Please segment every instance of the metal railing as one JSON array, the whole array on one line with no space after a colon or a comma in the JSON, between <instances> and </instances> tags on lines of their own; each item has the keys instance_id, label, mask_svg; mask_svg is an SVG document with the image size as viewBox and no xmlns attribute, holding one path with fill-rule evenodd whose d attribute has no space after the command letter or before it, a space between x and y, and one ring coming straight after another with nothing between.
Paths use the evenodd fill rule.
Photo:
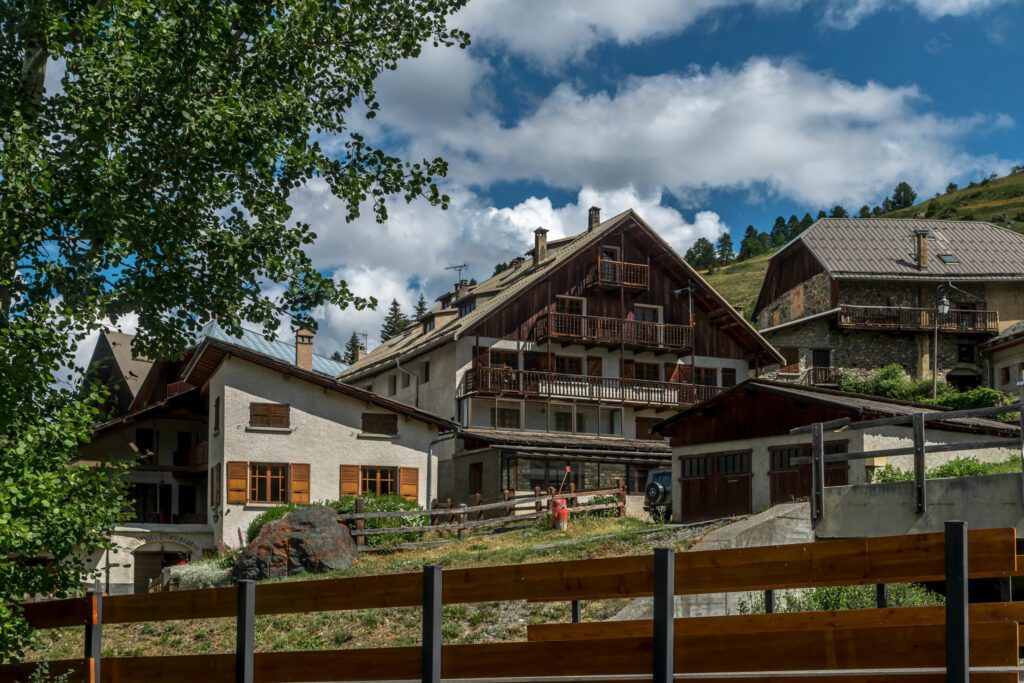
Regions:
<instances>
[{"instance_id":1,"label":"metal railing","mask_svg":"<svg viewBox=\"0 0 1024 683\"><path fill-rule=\"evenodd\" d=\"M538 318L534 332L537 341L552 339L578 341L591 341L599 343L679 349L691 349L693 342L693 327L686 325L668 324L606 317L575 315L564 313L551 313Z\"/></svg>"},{"instance_id":2,"label":"metal railing","mask_svg":"<svg viewBox=\"0 0 1024 683\"><path fill-rule=\"evenodd\" d=\"M935 329L937 323L939 331L956 332L998 332L998 311L954 309L944 314L933 308L922 308L895 306L866 306L843 304L840 307L839 326L849 328L903 330L930 331Z\"/></svg>"},{"instance_id":3,"label":"metal railing","mask_svg":"<svg viewBox=\"0 0 1024 683\"><path fill-rule=\"evenodd\" d=\"M625 378L615 378L517 370L501 367L477 367L466 372L462 386L462 395L475 394L490 394L594 400L635 403L648 403L679 406L696 404L710 399L723 391L721 387Z\"/></svg>"}]
</instances>

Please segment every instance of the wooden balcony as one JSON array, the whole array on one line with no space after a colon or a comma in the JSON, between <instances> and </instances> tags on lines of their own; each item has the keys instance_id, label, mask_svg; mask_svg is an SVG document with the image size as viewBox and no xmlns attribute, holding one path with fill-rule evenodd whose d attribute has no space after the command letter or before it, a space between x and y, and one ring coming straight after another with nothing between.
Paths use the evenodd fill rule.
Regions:
<instances>
[{"instance_id":1,"label":"wooden balcony","mask_svg":"<svg viewBox=\"0 0 1024 683\"><path fill-rule=\"evenodd\" d=\"M623 287L637 289L647 289L649 285L649 268L646 264L632 263L599 258L596 268L586 277L585 286L594 288Z\"/></svg>"},{"instance_id":2,"label":"wooden balcony","mask_svg":"<svg viewBox=\"0 0 1024 683\"><path fill-rule=\"evenodd\" d=\"M657 348L680 351L692 348L693 340L693 330L692 326L655 323L606 317L574 315L563 313L551 313L538 319L534 329L535 340L539 342L550 340L565 343L574 343L600 345L623 345L629 348Z\"/></svg>"},{"instance_id":3,"label":"wooden balcony","mask_svg":"<svg viewBox=\"0 0 1024 683\"><path fill-rule=\"evenodd\" d=\"M651 404L673 406L687 406L706 401L725 390L719 387L634 379L560 374L540 371L524 371L505 368L478 367L465 372L460 395L498 395L519 398L531 398L576 399L622 403Z\"/></svg>"},{"instance_id":4,"label":"wooden balcony","mask_svg":"<svg viewBox=\"0 0 1024 683\"><path fill-rule=\"evenodd\" d=\"M951 333L994 333L998 331L998 311L954 309L942 315L933 308L923 308L880 306L860 306L843 304L840 309L839 326L843 328L926 332L935 330L937 324L939 331Z\"/></svg>"},{"instance_id":5,"label":"wooden balcony","mask_svg":"<svg viewBox=\"0 0 1024 683\"><path fill-rule=\"evenodd\" d=\"M802 383L808 386L835 386L838 382L838 375L836 367L812 367L807 369L801 378Z\"/></svg>"}]
</instances>

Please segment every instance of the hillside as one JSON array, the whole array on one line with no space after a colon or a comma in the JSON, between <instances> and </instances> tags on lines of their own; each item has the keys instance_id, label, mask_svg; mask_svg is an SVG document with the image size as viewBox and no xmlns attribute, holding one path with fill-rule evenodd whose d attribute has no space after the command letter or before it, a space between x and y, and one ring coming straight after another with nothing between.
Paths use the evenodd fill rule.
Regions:
<instances>
[{"instance_id":1,"label":"hillside","mask_svg":"<svg viewBox=\"0 0 1024 683\"><path fill-rule=\"evenodd\" d=\"M909 208L885 213L880 217L905 218L930 218L946 220L971 220L984 221L1024 233L1024 172L989 180L923 201ZM749 320L772 252L752 259L716 269L714 273L701 272L710 284L735 306L743 306L745 315Z\"/></svg>"}]
</instances>

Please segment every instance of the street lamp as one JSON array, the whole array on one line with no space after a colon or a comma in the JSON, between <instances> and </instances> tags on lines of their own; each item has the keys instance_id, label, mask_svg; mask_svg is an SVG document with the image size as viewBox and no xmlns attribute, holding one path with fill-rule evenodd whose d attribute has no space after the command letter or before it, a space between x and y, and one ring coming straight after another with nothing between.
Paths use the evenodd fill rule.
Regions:
<instances>
[{"instance_id":1,"label":"street lamp","mask_svg":"<svg viewBox=\"0 0 1024 683\"><path fill-rule=\"evenodd\" d=\"M934 330L933 353L933 376L932 399L937 398L938 354L938 347L939 318L948 314L951 309L951 303L945 293L949 290L955 290L978 302L984 303L984 300L955 286L951 283L940 284L936 290L936 313L933 317Z\"/></svg>"}]
</instances>

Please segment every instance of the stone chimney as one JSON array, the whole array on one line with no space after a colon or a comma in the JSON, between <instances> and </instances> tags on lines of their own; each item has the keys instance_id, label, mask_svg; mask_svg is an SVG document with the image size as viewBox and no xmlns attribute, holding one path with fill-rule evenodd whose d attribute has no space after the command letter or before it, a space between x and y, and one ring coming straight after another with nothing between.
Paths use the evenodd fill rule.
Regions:
<instances>
[{"instance_id":1,"label":"stone chimney","mask_svg":"<svg viewBox=\"0 0 1024 683\"><path fill-rule=\"evenodd\" d=\"M928 241L929 231L926 229L915 229L914 233L916 242L916 262L918 270L926 270L928 266Z\"/></svg>"},{"instance_id":2,"label":"stone chimney","mask_svg":"<svg viewBox=\"0 0 1024 683\"><path fill-rule=\"evenodd\" d=\"M533 254L533 261L534 265L538 265L546 259L547 255L547 236L548 230L542 227L538 227L534 232L535 236L535 244Z\"/></svg>"},{"instance_id":3,"label":"stone chimney","mask_svg":"<svg viewBox=\"0 0 1024 683\"><path fill-rule=\"evenodd\" d=\"M313 358L313 345L314 333L308 329L303 328L296 331L295 344L295 365L300 369L312 371Z\"/></svg>"},{"instance_id":4,"label":"stone chimney","mask_svg":"<svg viewBox=\"0 0 1024 683\"><path fill-rule=\"evenodd\" d=\"M356 354L356 360L357 362L367 357L368 356L368 352L362 344L359 344Z\"/></svg>"},{"instance_id":5,"label":"stone chimney","mask_svg":"<svg viewBox=\"0 0 1024 683\"><path fill-rule=\"evenodd\" d=\"M588 232L593 230L601 221L600 217L600 213L601 209L595 206L591 206L589 210L588 219Z\"/></svg>"}]
</instances>

